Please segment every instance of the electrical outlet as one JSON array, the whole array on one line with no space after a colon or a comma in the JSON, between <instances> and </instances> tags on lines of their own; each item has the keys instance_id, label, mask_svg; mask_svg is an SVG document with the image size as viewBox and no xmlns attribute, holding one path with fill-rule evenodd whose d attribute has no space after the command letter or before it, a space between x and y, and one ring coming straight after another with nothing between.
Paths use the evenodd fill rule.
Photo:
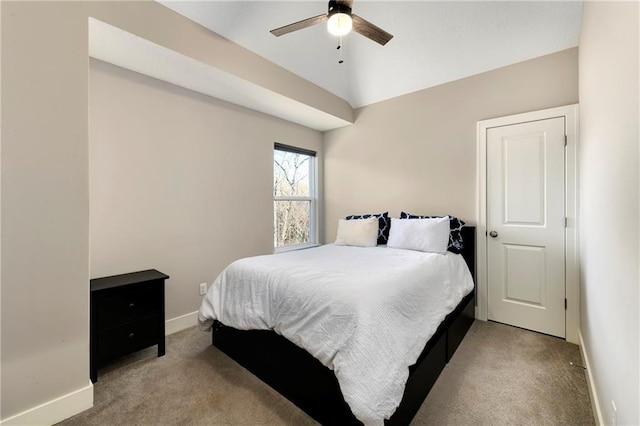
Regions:
<instances>
[{"instance_id":1,"label":"electrical outlet","mask_svg":"<svg viewBox=\"0 0 640 426\"><path fill-rule=\"evenodd\" d=\"M617 426L617 410L615 402L612 399L611 404L610 417L609 421L610 425L608 426Z\"/></svg>"},{"instance_id":2,"label":"electrical outlet","mask_svg":"<svg viewBox=\"0 0 640 426\"><path fill-rule=\"evenodd\" d=\"M206 283L201 283L199 286L199 291L200 295L205 295L207 291L207 283L205 282Z\"/></svg>"}]
</instances>

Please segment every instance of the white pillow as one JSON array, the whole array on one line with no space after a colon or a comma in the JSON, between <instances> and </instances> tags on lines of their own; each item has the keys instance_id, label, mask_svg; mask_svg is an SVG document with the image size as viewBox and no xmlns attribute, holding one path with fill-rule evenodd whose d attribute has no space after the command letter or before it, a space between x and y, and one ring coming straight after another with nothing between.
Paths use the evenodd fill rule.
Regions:
<instances>
[{"instance_id":1,"label":"white pillow","mask_svg":"<svg viewBox=\"0 0 640 426\"><path fill-rule=\"evenodd\" d=\"M389 247L446 254L449 240L450 224L450 220L448 216L438 218L412 219L401 219L391 218L391 224L390 233L387 245Z\"/></svg>"},{"instance_id":2,"label":"white pillow","mask_svg":"<svg viewBox=\"0 0 640 426\"><path fill-rule=\"evenodd\" d=\"M366 247L374 247L377 245L378 233L378 217L371 217L373 218L351 220L341 219L339 221L337 235L335 243L337 245L357 246Z\"/></svg>"}]
</instances>

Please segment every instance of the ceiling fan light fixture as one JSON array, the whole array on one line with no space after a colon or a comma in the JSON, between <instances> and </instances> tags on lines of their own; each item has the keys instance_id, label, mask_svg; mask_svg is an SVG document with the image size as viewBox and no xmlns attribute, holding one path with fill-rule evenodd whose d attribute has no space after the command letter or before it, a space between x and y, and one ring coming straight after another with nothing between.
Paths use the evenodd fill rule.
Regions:
<instances>
[{"instance_id":1,"label":"ceiling fan light fixture","mask_svg":"<svg viewBox=\"0 0 640 426\"><path fill-rule=\"evenodd\" d=\"M368 21L357 15L352 13L352 5L354 0L329 0L327 13L315 16L274 29L270 31L273 35L277 37L321 23L327 23L327 29L330 34L341 37L347 34L352 30L377 43L383 46L387 44L394 36Z\"/></svg>"},{"instance_id":2,"label":"ceiling fan light fixture","mask_svg":"<svg viewBox=\"0 0 640 426\"><path fill-rule=\"evenodd\" d=\"M352 19L350 15L346 13L339 12L337 13L333 13L329 18L327 22L327 28L329 33L335 36L342 36L348 34L352 29L353 24Z\"/></svg>"}]
</instances>

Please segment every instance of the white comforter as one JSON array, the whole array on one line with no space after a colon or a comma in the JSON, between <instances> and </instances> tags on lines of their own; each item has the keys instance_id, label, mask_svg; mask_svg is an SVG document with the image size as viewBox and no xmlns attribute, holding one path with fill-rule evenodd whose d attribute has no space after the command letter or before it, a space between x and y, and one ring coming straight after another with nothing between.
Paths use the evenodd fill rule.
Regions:
<instances>
[{"instance_id":1,"label":"white comforter","mask_svg":"<svg viewBox=\"0 0 640 426\"><path fill-rule=\"evenodd\" d=\"M426 343L442 321L473 288L472 278L461 255L450 253L443 255L383 247L365 248L329 245L316 248L241 259L231 264L217 277L203 301L199 313L200 329L210 330L214 319L237 329L272 329L306 350L335 372L343 395L355 416L365 424L382 424L383 420L390 417L400 403L408 376L408 367L415 363Z\"/></svg>"}]
</instances>

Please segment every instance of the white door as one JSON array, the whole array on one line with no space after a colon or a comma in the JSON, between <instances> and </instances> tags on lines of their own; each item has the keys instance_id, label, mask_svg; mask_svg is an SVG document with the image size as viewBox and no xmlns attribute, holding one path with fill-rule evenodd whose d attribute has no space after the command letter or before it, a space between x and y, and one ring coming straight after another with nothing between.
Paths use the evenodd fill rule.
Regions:
<instances>
[{"instance_id":1,"label":"white door","mask_svg":"<svg viewBox=\"0 0 640 426\"><path fill-rule=\"evenodd\" d=\"M487 131L487 233L488 319L560 337L565 337L565 221L564 200L565 128L564 117L548 119L492 128Z\"/></svg>"}]
</instances>

